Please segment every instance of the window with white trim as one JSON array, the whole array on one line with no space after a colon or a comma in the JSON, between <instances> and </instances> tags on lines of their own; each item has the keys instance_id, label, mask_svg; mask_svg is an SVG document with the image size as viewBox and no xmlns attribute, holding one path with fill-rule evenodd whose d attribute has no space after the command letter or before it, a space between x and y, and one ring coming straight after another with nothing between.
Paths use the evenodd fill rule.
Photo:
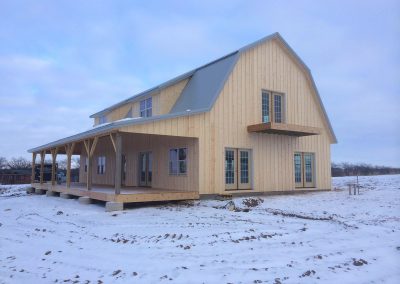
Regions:
<instances>
[{"instance_id":1,"label":"window with white trim","mask_svg":"<svg viewBox=\"0 0 400 284\"><path fill-rule=\"evenodd\" d=\"M315 153L299 152L294 152L294 175L295 185L298 189L303 187L310 188L315 187Z\"/></svg>"},{"instance_id":2,"label":"window with white trim","mask_svg":"<svg viewBox=\"0 0 400 284\"><path fill-rule=\"evenodd\" d=\"M151 97L144 100L140 101L140 117L151 117L152 115L152 97Z\"/></svg>"},{"instance_id":3,"label":"window with white trim","mask_svg":"<svg viewBox=\"0 0 400 284\"><path fill-rule=\"evenodd\" d=\"M99 117L99 124L102 124L107 123L107 116L105 115L103 115Z\"/></svg>"},{"instance_id":4,"label":"window with white trim","mask_svg":"<svg viewBox=\"0 0 400 284\"><path fill-rule=\"evenodd\" d=\"M262 90L262 122L265 123L273 122L278 123L283 123L285 122L284 111L284 94Z\"/></svg>"},{"instance_id":5,"label":"window with white trim","mask_svg":"<svg viewBox=\"0 0 400 284\"><path fill-rule=\"evenodd\" d=\"M172 175L183 175L187 174L187 148L174 148L169 150L169 174Z\"/></svg>"},{"instance_id":6,"label":"window with white trim","mask_svg":"<svg viewBox=\"0 0 400 284\"><path fill-rule=\"evenodd\" d=\"M274 94L274 122L278 123L282 123L282 95L278 94Z\"/></svg>"},{"instance_id":7,"label":"window with white trim","mask_svg":"<svg viewBox=\"0 0 400 284\"><path fill-rule=\"evenodd\" d=\"M265 123L270 122L270 93L266 91L262 91L262 122Z\"/></svg>"},{"instance_id":8,"label":"window with white trim","mask_svg":"<svg viewBox=\"0 0 400 284\"><path fill-rule=\"evenodd\" d=\"M102 175L105 173L106 165L106 157L104 156L100 156L98 157L97 170L97 174Z\"/></svg>"}]
</instances>

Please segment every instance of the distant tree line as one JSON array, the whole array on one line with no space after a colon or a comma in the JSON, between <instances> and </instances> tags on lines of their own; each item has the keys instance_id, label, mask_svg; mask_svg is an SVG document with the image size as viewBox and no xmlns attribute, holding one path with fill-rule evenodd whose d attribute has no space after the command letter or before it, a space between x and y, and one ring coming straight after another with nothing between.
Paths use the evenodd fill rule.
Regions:
<instances>
[{"instance_id":1,"label":"distant tree line","mask_svg":"<svg viewBox=\"0 0 400 284\"><path fill-rule=\"evenodd\" d=\"M331 166L332 177L349 176L355 176L357 175L362 176L381 175L396 174L400 174L400 168L396 168L384 166L380 166L372 165L364 163L351 163L344 162L340 163L332 163Z\"/></svg>"},{"instance_id":2,"label":"distant tree line","mask_svg":"<svg viewBox=\"0 0 400 284\"><path fill-rule=\"evenodd\" d=\"M358 176L381 175L396 174L400 174L400 168L396 168L384 166L376 166L364 163L351 163L344 162L340 163L332 163L331 167L332 177L349 176L353 176L360 175ZM25 158L21 157L16 158L12 158L8 160L4 157L0 157L0 172L3 172L13 170L31 170L31 162ZM62 159L57 161L59 170L66 170L67 166L67 159ZM71 165L72 168L79 168L79 158L73 158ZM45 163L51 163L51 160L46 160Z\"/></svg>"},{"instance_id":3,"label":"distant tree line","mask_svg":"<svg viewBox=\"0 0 400 284\"><path fill-rule=\"evenodd\" d=\"M1 172L13 170L31 170L32 165L30 161L24 157L12 158L8 160L4 157L0 157L0 170ZM67 166L67 160L65 159L59 159L61 160L57 160L58 168L61 170L66 170ZM79 168L79 158L73 158L71 164L71 168ZM51 160L46 160L45 163L51 163Z\"/></svg>"}]
</instances>

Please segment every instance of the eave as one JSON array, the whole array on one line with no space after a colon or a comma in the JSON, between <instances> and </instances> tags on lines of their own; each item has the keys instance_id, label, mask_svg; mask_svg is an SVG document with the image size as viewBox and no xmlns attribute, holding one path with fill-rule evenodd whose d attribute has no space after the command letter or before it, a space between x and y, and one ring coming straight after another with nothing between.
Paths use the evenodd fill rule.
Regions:
<instances>
[{"instance_id":1,"label":"eave","mask_svg":"<svg viewBox=\"0 0 400 284\"><path fill-rule=\"evenodd\" d=\"M263 123L251 125L247 127L248 132L253 133L251 132L261 133L278 134L283 135L294 136L298 137L316 135L320 135L322 130L320 128L307 126L303 126L291 124L279 123L267 122L269 123Z\"/></svg>"}]
</instances>

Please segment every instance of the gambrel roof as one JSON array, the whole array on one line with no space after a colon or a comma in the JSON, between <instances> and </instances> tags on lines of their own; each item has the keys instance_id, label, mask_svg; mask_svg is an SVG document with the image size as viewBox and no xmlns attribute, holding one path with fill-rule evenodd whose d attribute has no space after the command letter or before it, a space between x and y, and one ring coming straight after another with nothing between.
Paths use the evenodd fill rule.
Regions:
<instances>
[{"instance_id":1,"label":"gambrel roof","mask_svg":"<svg viewBox=\"0 0 400 284\"><path fill-rule=\"evenodd\" d=\"M314 90L323 117L329 130L333 143L338 143L314 81L310 70L307 66L281 36L279 33L274 33L255 42L204 65L183 74L159 85L138 94L105 109L90 116L92 118L100 117L125 104L139 101L146 97L156 93L185 79L189 79L181 94L169 113L145 118L127 118L112 122L99 125L87 131L29 150L29 152L36 152L68 143L74 141L83 139L114 130L129 125L140 124L149 122L202 113L210 111L214 104L241 54L246 51L258 45L267 41L275 39L279 41L302 67L310 81L311 86Z\"/></svg>"}]
</instances>

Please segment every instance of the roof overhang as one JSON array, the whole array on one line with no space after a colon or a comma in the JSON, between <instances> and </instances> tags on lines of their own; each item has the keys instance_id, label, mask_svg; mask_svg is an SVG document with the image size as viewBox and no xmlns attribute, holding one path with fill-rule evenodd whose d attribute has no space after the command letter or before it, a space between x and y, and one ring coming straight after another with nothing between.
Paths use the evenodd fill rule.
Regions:
<instances>
[{"instance_id":1,"label":"roof overhang","mask_svg":"<svg viewBox=\"0 0 400 284\"><path fill-rule=\"evenodd\" d=\"M194 110L177 113L161 115L145 118L140 117L134 118L128 118L96 126L89 130L64 138L43 145L38 147L34 148L28 150L29 153L37 153L51 149L57 147L63 146L69 143L82 141L89 138L98 137L106 135L110 133L119 131L121 128L132 125L144 124L161 120L171 119L186 116L194 115L206 112L209 110L207 109L197 109L199 110Z\"/></svg>"},{"instance_id":2,"label":"roof overhang","mask_svg":"<svg viewBox=\"0 0 400 284\"><path fill-rule=\"evenodd\" d=\"M300 137L304 136L319 135L321 134L321 129L316 127L304 126L289 124L267 122L269 123L262 123L253 125L249 125L247 128L248 132L267 133L272 134L276 134L292 136Z\"/></svg>"}]
</instances>

